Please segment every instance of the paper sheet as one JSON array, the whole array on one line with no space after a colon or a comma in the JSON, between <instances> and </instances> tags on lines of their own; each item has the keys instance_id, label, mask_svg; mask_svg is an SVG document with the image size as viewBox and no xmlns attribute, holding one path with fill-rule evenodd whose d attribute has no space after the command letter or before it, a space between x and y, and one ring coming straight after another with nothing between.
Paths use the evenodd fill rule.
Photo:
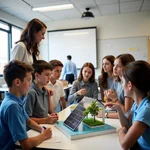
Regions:
<instances>
[{"instance_id":1,"label":"paper sheet","mask_svg":"<svg viewBox=\"0 0 150 150\"><path fill-rule=\"evenodd\" d=\"M60 143L62 140L62 133L57 130L56 128L52 128L52 137L51 138L44 141L44 142L53 143ZM28 133L28 137L32 137L36 136L40 134L39 132L32 130L30 130L26 133Z\"/></svg>"}]
</instances>

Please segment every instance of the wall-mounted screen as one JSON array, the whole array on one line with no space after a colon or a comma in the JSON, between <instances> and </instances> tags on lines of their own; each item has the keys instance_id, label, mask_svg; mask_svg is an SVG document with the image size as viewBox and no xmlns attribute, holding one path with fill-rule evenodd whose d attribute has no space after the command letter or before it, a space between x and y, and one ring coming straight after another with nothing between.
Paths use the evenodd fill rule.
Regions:
<instances>
[{"instance_id":1,"label":"wall-mounted screen","mask_svg":"<svg viewBox=\"0 0 150 150\"><path fill-rule=\"evenodd\" d=\"M72 60L76 65L78 69L82 67L82 66L85 62L89 62L93 63L94 67L97 68L97 51L96 32L96 27L90 27L88 28L72 29L62 30L48 31L49 43L49 60L56 59L60 60L64 65L67 60L66 56L69 55L73 56L72 57Z\"/></svg>"}]
</instances>

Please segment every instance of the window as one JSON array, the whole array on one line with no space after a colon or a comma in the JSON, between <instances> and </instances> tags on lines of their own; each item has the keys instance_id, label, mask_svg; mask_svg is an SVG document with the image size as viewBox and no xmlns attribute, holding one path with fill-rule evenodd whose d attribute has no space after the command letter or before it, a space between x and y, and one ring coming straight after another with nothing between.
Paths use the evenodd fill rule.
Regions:
<instances>
[{"instance_id":1,"label":"window","mask_svg":"<svg viewBox=\"0 0 150 150\"><path fill-rule=\"evenodd\" d=\"M15 42L19 40L20 38L21 32L22 34L22 29L18 28L14 26L12 26L12 48L14 46Z\"/></svg>"},{"instance_id":2,"label":"window","mask_svg":"<svg viewBox=\"0 0 150 150\"><path fill-rule=\"evenodd\" d=\"M3 69L4 65L8 62L8 33L6 32L0 31L0 41L2 41L0 45L0 75L4 74L3 73Z\"/></svg>"},{"instance_id":3,"label":"window","mask_svg":"<svg viewBox=\"0 0 150 150\"><path fill-rule=\"evenodd\" d=\"M0 76L3 76L3 73L4 65L8 63L10 59L10 54L11 54L10 50L17 40L18 41L20 38L20 34L21 36L22 29L19 28L8 23L1 21L0 22L0 42L1 40L0 45Z\"/></svg>"}]
</instances>

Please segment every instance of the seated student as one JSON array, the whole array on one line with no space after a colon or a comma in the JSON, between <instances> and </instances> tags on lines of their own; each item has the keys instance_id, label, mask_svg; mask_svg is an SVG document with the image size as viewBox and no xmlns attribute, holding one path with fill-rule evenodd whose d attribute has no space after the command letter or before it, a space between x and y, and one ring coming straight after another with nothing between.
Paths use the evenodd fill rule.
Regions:
<instances>
[{"instance_id":1,"label":"seated student","mask_svg":"<svg viewBox=\"0 0 150 150\"><path fill-rule=\"evenodd\" d=\"M110 99L111 99L113 103L118 103L122 108L125 114L127 112L131 109L133 103L133 99L129 97L128 97L124 94L124 90L123 90L121 81L122 75L122 71L125 66L131 62L135 61L134 57L130 54L120 54L122 55L118 55L115 59L114 63L113 72L116 77L115 83L113 85L112 89L109 89L104 92L105 96ZM118 114L116 113L108 113L107 117L112 118L118 118Z\"/></svg>"},{"instance_id":2,"label":"seated student","mask_svg":"<svg viewBox=\"0 0 150 150\"><path fill-rule=\"evenodd\" d=\"M62 82L58 80L60 78L62 70L63 64L58 60L52 60L49 62L52 67L52 72L50 77L50 81L48 85L53 91L52 101L53 101L55 112L58 105L59 105L59 102L61 102L62 109L66 108L66 101L64 97L65 95Z\"/></svg>"},{"instance_id":3,"label":"seated student","mask_svg":"<svg viewBox=\"0 0 150 150\"><path fill-rule=\"evenodd\" d=\"M51 71L52 69L51 65L47 62L43 60L37 60L33 65L34 71L33 76L33 80L32 84L28 93L24 99L24 106L26 111L30 118L40 124L53 123L54 123L58 120L58 116L57 115L53 113L53 103L51 99L51 95L49 95L49 92L45 89L44 85L46 87L50 80ZM50 114L52 115L47 115Z\"/></svg>"},{"instance_id":4,"label":"seated student","mask_svg":"<svg viewBox=\"0 0 150 150\"><path fill-rule=\"evenodd\" d=\"M115 104L109 104L108 102L107 106L111 107L113 109L117 110L119 117L120 122L122 126L122 127L118 132L119 140L121 145L123 149L130 149L132 146L132 149L141 150L150 150L150 121L149 117L150 113L150 99L149 95L150 89L150 66L147 62L143 61L136 61L127 65L124 69L122 73L123 74L122 81L122 85L126 96L131 97L133 98L135 102L132 106L131 110L125 115L120 106L121 105Z\"/></svg>"},{"instance_id":5,"label":"seated student","mask_svg":"<svg viewBox=\"0 0 150 150\"><path fill-rule=\"evenodd\" d=\"M100 90L101 97L102 101L105 101L104 96L104 91L112 88L114 77L113 73L113 69L115 57L112 55L109 55L105 56L102 60L102 65L101 74L98 78L98 79Z\"/></svg>"},{"instance_id":6,"label":"seated student","mask_svg":"<svg viewBox=\"0 0 150 150\"><path fill-rule=\"evenodd\" d=\"M89 62L86 62L82 67L80 71L79 76L77 80L73 82L73 85L70 91L70 93L68 99L68 100L70 103L77 102L81 101L84 96L90 97L96 99L98 99L98 86L96 81L95 80L95 70L93 64Z\"/></svg>"},{"instance_id":7,"label":"seated student","mask_svg":"<svg viewBox=\"0 0 150 150\"><path fill-rule=\"evenodd\" d=\"M30 149L38 145L45 140L51 137L52 136L52 132L50 128L45 129L45 130L35 122L29 118L26 112L23 107L23 101L19 98L23 95L26 95L29 89L30 85L31 77L32 79L31 73L34 69L32 67L22 62L15 60L10 62L9 63L9 64L5 66L4 71L4 78L6 82L9 89L9 92L7 92L3 101L0 107L0 149L3 150L15 150L15 142L18 141L23 149ZM28 138L28 136L26 132L26 124L32 128L40 132L41 132L41 134L37 136L30 138Z\"/></svg>"}]
</instances>

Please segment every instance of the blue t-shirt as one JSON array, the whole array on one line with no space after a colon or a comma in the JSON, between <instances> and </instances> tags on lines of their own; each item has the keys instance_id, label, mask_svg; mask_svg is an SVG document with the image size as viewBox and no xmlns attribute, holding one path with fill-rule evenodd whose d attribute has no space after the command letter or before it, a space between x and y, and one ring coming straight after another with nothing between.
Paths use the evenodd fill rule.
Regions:
<instances>
[{"instance_id":1,"label":"blue t-shirt","mask_svg":"<svg viewBox=\"0 0 150 150\"><path fill-rule=\"evenodd\" d=\"M5 150L13 150L15 149L14 144L17 141L22 140L28 138L26 131L26 121L30 119L29 118L23 107L23 104L22 100L21 100L12 94L10 93L6 93L5 97L0 107L0 149Z\"/></svg>"},{"instance_id":2,"label":"blue t-shirt","mask_svg":"<svg viewBox=\"0 0 150 150\"><path fill-rule=\"evenodd\" d=\"M121 82L114 82L112 86L112 89L115 90L115 91L117 95L118 100L122 103L121 104L125 105L124 104L125 97L126 95L125 96L124 92Z\"/></svg>"},{"instance_id":3,"label":"blue t-shirt","mask_svg":"<svg viewBox=\"0 0 150 150\"><path fill-rule=\"evenodd\" d=\"M148 127L145 132L144 134L139 137L138 141L137 141L140 147L140 150L150 150L150 116L149 118L150 114L150 98L147 97L143 99L139 106L138 107L136 103L134 103L131 109L132 113L133 113L132 118L132 124L136 121L142 122L146 124Z\"/></svg>"}]
</instances>

